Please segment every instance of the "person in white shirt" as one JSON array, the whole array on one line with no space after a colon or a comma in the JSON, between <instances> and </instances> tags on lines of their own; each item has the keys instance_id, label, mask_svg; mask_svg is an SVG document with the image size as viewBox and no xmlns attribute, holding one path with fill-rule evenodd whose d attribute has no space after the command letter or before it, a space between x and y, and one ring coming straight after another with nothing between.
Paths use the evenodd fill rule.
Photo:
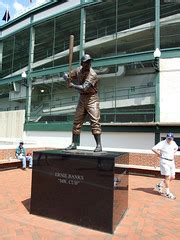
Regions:
<instances>
[{"instance_id":1,"label":"person in white shirt","mask_svg":"<svg viewBox=\"0 0 180 240\"><path fill-rule=\"evenodd\" d=\"M156 189L161 195L163 192L163 186L165 186L165 196L171 199L176 199L176 198L170 191L170 183L174 178L175 180L175 165L174 156L178 149L178 146L174 140L174 136L173 133L168 133L165 140L161 141L152 148L152 150L159 158L160 156L160 169L161 175L165 176L163 177L165 178L161 180L159 184L156 185Z\"/></svg>"}]
</instances>

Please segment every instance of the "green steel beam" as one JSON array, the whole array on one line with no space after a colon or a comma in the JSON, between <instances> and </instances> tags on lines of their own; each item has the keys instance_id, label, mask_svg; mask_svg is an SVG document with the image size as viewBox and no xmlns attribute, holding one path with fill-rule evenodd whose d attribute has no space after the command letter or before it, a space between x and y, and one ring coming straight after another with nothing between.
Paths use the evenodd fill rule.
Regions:
<instances>
[{"instance_id":1,"label":"green steel beam","mask_svg":"<svg viewBox=\"0 0 180 240\"><path fill-rule=\"evenodd\" d=\"M146 52L144 53L129 54L123 55L113 56L105 58L95 59L93 62L93 66L96 67L105 66L109 66L118 64L121 65L133 62L146 61L152 60L154 59L153 54L153 52ZM61 66L50 68L49 69L33 71L31 74L31 77L38 77L47 75L51 75L56 74L62 72L66 72L68 69L68 65L61 65ZM74 63L72 67L74 68L78 66L80 64L78 63Z\"/></svg>"},{"instance_id":2,"label":"green steel beam","mask_svg":"<svg viewBox=\"0 0 180 240\"><path fill-rule=\"evenodd\" d=\"M160 122L160 74L161 73L157 72L155 78L156 88L155 103L155 122Z\"/></svg>"},{"instance_id":3,"label":"green steel beam","mask_svg":"<svg viewBox=\"0 0 180 240\"><path fill-rule=\"evenodd\" d=\"M152 50L147 52L135 53L123 55L118 55L116 56L103 58L97 59L94 61L93 66L97 67L102 66L109 66L119 64L117 65L122 65L134 62L145 61L153 60L154 59Z\"/></svg>"},{"instance_id":4,"label":"green steel beam","mask_svg":"<svg viewBox=\"0 0 180 240\"><path fill-rule=\"evenodd\" d=\"M80 27L80 46L79 59L81 59L81 58L84 54L84 49L86 29L86 12L85 8L87 5L88 4L102 3L102 0L81 0L81 10Z\"/></svg>"},{"instance_id":5,"label":"green steel beam","mask_svg":"<svg viewBox=\"0 0 180 240\"><path fill-rule=\"evenodd\" d=\"M84 53L85 35L86 31L85 32L86 26L86 13L85 8L82 7L81 9L81 13L80 26L80 53L79 58L80 60L83 55ZM81 0L81 4L83 5L85 1L86 0Z\"/></svg>"},{"instance_id":6,"label":"green steel beam","mask_svg":"<svg viewBox=\"0 0 180 240\"><path fill-rule=\"evenodd\" d=\"M24 130L27 131L72 131L72 122L66 123L66 122L61 123L57 122L56 123L54 122L48 123L42 122L34 123L28 122L30 123L25 123L24 126Z\"/></svg>"},{"instance_id":7,"label":"green steel beam","mask_svg":"<svg viewBox=\"0 0 180 240\"><path fill-rule=\"evenodd\" d=\"M160 0L155 0L155 50L156 48L160 49Z\"/></svg>"},{"instance_id":8,"label":"green steel beam","mask_svg":"<svg viewBox=\"0 0 180 240\"><path fill-rule=\"evenodd\" d=\"M63 72L67 72L68 70L68 65L66 64L67 65L62 65L57 67L49 68L42 70L36 70L32 72L31 73L31 77L39 77L49 75L57 74ZM78 66L80 64L78 63L74 63L73 65L72 63L72 68L74 68Z\"/></svg>"},{"instance_id":9,"label":"green steel beam","mask_svg":"<svg viewBox=\"0 0 180 240\"><path fill-rule=\"evenodd\" d=\"M93 64L94 67L106 66L115 65L117 64L122 65L133 62L146 61L154 60L153 54L153 50L149 52L139 53L133 54L129 54L116 56L104 58L96 59L94 59ZM68 70L68 65L61 65L61 66L43 69L44 70L36 70L30 73L31 78L46 76L47 75L51 75L60 73L65 72ZM180 48L175 48L177 49L171 49L161 50L162 53L161 58L165 58L180 57ZM22 79L21 75L16 75L16 76L5 78L0 79L0 85L3 85L12 82L14 82L22 80ZM80 65L78 64L80 63L74 63L71 67L75 68Z\"/></svg>"},{"instance_id":10,"label":"green steel beam","mask_svg":"<svg viewBox=\"0 0 180 240\"><path fill-rule=\"evenodd\" d=\"M0 74L2 70L2 61L3 47L3 43L4 42L0 41Z\"/></svg>"},{"instance_id":11,"label":"green steel beam","mask_svg":"<svg viewBox=\"0 0 180 240\"><path fill-rule=\"evenodd\" d=\"M175 126L176 125L171 125L171 126L167 124L167 125L162 126L155 122L154 125L149 125L145 123L144 125L136 125L132 123L132 125L125 124L122 126L115 124L102 124L102 132L144 132L161 133L167 133L171 127L172 132L177 133L180 131L180 127L179 125ZM83 125L82 130L83 131L91 131L91 129L90 125Z\"/></svg>"},{"instance_id":12,"label":"green steel beam","mask_svg":"<svg viewBox=\"0 0 180 240\"><path fill-rule=\"evenodd\" d=\"M155 49L160 49L160 0L155 0ZM156 71L156 76L155 78L156 84L156 88L155 105L155 121L158 122L160 121L160 75L159 71L157 73ZM158 60L159 62L159 59Z\"/></svg>"},{"instance_id":13,"label":"green steel beam","mask_svg":"<svg viewBox=\"0 0 180 240\"><path fill-rule=\"evenodd\" d=\"M21 74L14 76L1 79L0 80L0 85L3 85L8 84L12 82L21 81L22 79Z\"/></svg>"},{"instance_id":14,"label":"green steel beam","mask_svg":"<svg viewBox=\"0 0 180 240\"><path fill-rule=\"evenodd\" d=\"M131 126L127 125L119 126L121 125L113 124L102 124L102 131L105 132L150 132L159 134L157 133L161 132L166 133L169 131L169 127L171 128L172 132L177 133L180 131L180 126L176 125L178 126L171 125L173 126L168 125L168 124L163 126L159 125L157 124L159 123L154 123L154 125L134 125L132 124ZM24 124L24 130L27 131L67 131L71 132L72 130L72 122L60 122L62 123L56 122L47 122L49 123L41 122L33 123L29 122ZM82 131L86 131L90 132L91 131L91 127L83 124Z\"/></svg>"},{"instance_id":15,"label":"green steel beam","mask_svg":"<svg viewBox=\"0 0 180 240\"><path fill-rule=\"evenodd\" d=\"M178 48L165 49L161 49L161 58L176 58L180 57L180 47Z\"/></svg>"},{"instance_id":16,"label":"green steel beam","mask_svg":"<svg viewBox=\"0 0 180 240\"><path fill-rule=\"evenodd\" d=\"M26 109L25 116L26 121L29 121L30 117L31 109L32 90L32 79L30 74L32 70L32 66L34 57L34 53L35 37L35 32L34 27L31 27L30 32L29 50L29 54L28 69L27 78L26 95ZM33 17L31 17L31 22L33 21Z\"/></svg>"},{"instance_id":17,"label":"green steel beam","mask_svg":"<svg viewBox=\"0 0 180 240\"><path fill-rule=\"evenodd\" d=\"M104 1L102 0L80 0L83 1L85 3L102 3Z\"/></svg>"},{"instance_id":18,"label":"green steel beam","mask_svg":"<svg viewBox=\"0 0 180 240\"><path fill-rule=\"evenodd\" d=\"M156 130L155 128L155 138L154 141L155 139L154 145L156 145L160 140L160 130L158 126Z\"/></svg>"}]
</instances>

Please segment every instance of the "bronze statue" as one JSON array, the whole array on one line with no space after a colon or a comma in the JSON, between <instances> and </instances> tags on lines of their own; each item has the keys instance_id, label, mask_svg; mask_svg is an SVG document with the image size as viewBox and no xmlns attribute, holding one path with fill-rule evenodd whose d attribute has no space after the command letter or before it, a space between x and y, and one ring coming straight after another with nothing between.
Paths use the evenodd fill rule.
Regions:
<instances>
[{"instance_id":1,"label":"bronze statue","mask_svg":"<svg viewBox=\"0 0 180 240\"><path fill-rule=\"evenodd\" d=\"M100 117L99 98L97 92L97 86L98 80L96 72L92 69L91 64L92 60L93 60L89 54L85 54L81 59L81 66L67 74L67 73L63 76L66 81L67 79L67 84L69 88L74 88L78 90L80 94L79 101L76 110L74 118L72 134L72 144L65 150L72 150L76 149L82 125L87 114L88 114L90 121L92 132L94 136L96 143L96 147L94 152L102 152L101 139L101 132ZM77 80L77 84L72 83L71 80Z\"/></svg>"}]
</instances>

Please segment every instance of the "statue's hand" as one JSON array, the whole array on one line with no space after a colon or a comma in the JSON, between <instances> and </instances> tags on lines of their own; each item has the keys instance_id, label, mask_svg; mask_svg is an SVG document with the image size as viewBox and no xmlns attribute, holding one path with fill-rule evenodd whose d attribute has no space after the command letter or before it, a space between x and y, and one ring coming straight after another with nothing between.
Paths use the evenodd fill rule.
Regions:
<instances>
[{"instance_id":1,"label":"statue's hand","mask_svg":"<svg viewBox=\"0 0 180 240\"><path fill-rule=\"evenodd\" d=\"M63 75L63 79L66 81L70 80L68 79L70 78L68 73L64 73Z\"/></svg>"},{"instance_id":2,"label":"statue's hand","mask_svg":"<svg viewBox=\"0 0 180 240\"><path fill-rule=\"evenodd\" d=\"M75 85L70 81L69 80L67 84L68 88L71 88Z\"/></svg>"},{"instance_id":3,"label":"statue's hand","mask_svg":"<svg viewBox=\"0 0 180 240\"><path fill-rule=\"evenodd\" d=\"M63 78L67 83L67 87L70 88L74 85L71 83L72 78L71 80L71 78L69 74L70 73L64 73Z\"/></svg>"}]
</instances>

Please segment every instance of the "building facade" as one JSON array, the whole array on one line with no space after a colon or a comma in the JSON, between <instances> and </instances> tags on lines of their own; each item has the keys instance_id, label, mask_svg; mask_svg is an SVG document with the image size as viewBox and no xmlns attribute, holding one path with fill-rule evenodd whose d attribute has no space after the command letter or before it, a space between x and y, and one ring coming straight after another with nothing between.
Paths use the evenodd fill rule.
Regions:
<instances>
[{"instance_id":1,"label":"building facade","mask_svg":"<svg viewBox=\"0 0 180 240\"><path fill-rule=\"evenodd\" d=\"M180 134L180 113L178 109L180 82L180 2L176 0L149 0L145 1L123 0L110 0L106 1L96 0L64 0L60 1L50 1L43 5L29 11L0 27L0 112L25 110L25 119L23 123L26 132L37 131L70 131L79 93L67 88L62 76L68 69L69 39L70 35L74 35L73 67L79 66L82 54L87 53L93 57L93 67L99 76L99 90L101 113L102 130L107 133L116 132L130 134L129 139L135 133L139 134L150 133L151 144L160 140L168 130L175 132L179 142ZM89 125L85 122L83 132L89 131Z\"/></svg>"}]
</instances>

